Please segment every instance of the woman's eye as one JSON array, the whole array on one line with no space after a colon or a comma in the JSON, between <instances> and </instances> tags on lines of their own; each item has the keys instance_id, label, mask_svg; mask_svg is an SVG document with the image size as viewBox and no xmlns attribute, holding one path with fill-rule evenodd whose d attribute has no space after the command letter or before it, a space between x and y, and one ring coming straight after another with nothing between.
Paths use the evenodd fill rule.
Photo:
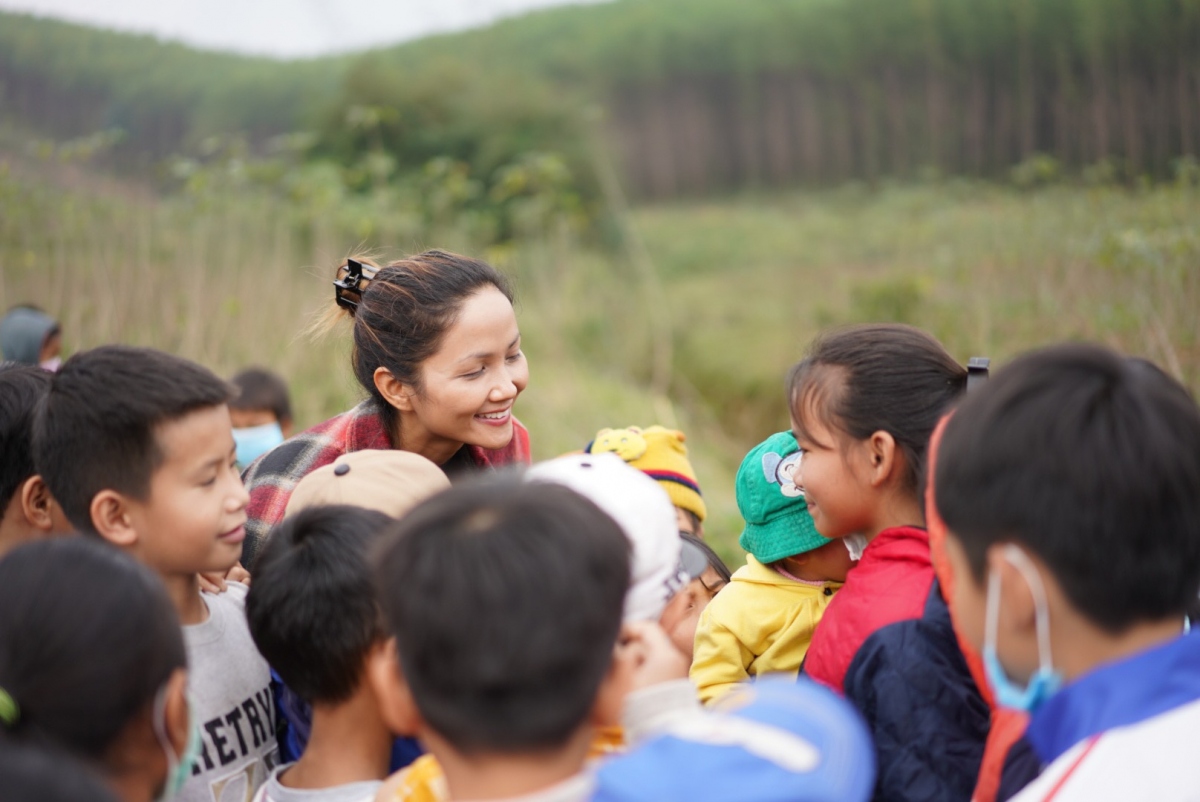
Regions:
<instances>
[{"instance_id":1,"label":"woman's eye","mask_svg":"<svg viewBox=\"0 0 1200 802\"><path fill-rule=\"evenodd\" d=\"M485 368L480 368L478 370L464 374L463 378L477 378L483 375L485 371Z\"/></svg>"},{"instance_id":2,"label":"woman's eye","mask_svg":"<svg viewBox=\"0 0 1200 802\"><path fill-rule=\"evenodd\" d=\"M522 352L518 351L517 353L508 356L507 361L511 363L517 361L523 356Z\"/></svg>"}]
</instances>

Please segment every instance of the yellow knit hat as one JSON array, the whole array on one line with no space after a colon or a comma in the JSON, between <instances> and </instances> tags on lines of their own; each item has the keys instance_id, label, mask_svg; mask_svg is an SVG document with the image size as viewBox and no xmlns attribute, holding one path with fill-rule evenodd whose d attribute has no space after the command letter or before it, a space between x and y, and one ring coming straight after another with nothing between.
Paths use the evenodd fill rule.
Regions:
<instances>
[{"instance_id":1,"label":"yellow knit hat","mask_svg":"<svg viewBox=\"0 0 1200 802\"><path fill-rule=\"evenodd\" d=\"M688 459L684 433L655 425L643 430L638 427L600 430L584 451L590 453L612 452L659 482L675 506L690 511L702 522L706 517L707 510L693 469Z\"/></svg>"}]
</instances>

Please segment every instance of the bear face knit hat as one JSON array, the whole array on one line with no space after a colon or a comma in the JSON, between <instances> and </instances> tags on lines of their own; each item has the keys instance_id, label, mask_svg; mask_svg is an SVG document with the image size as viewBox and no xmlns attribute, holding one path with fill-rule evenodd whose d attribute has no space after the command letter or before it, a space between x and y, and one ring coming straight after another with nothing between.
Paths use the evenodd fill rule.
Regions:
<instances>
[{"instance_id":1,"label":"bear face knit hat","mask_svg":"<svg viewBox=\"0 0 1200 802\"><path fill-rule=\"evenodd\" d=\"M707 517L707 507L702 497L695 472L687 456L686 437L683 432L656 425L643 430L635 426L622 429L602 429L585 449L587 453L615 453L632 466L640 470L659 482L675 506L690 511L702 522Z\"/></svg>"},{"instance_id":2,"label":"bear face knit hat","mask_svg":"<svg viewBox=\"0 0 1200 802\"><path fill-rule=\"evenodd\" d=\"M422 501L450 487L450 482L442 470L431 461L415 453L399 450L360 450L339 456L334 462L312 471L297 484L287 503L285 518L309 507L328 505L350 505L378 511L397 520Z\"/></svg>"},{"instance_id":3,"label":"bear face knit hat","mask_svg":"<svg viewBox=\"0 0 1200 802\"><path fill-rule=\"evenodd\" d=\"M682 563L681 546L674 509L660 485L626 464L613 453L568 455L534 465L525 474L527 481L551 482L565 486L585 497L616 521L630 542L632 575L625 601L624 621L657 621L671 598L692 579Z\"/></svg>"},{"instance_id":4,"label":"bear face knit hat","mask_svg":"<svg viewBox=\"0 0 1200 802\"><path fill-rule=\"evenodd\" d=\"M746 525L739 539L739 545L764 564L813 550L830 542L818 533L807 507L803 492L794 479L802 456L793 433L786 431L772 435L749 452L743 461L736 478L736 501Z\"/></svg>"}]
</instances>

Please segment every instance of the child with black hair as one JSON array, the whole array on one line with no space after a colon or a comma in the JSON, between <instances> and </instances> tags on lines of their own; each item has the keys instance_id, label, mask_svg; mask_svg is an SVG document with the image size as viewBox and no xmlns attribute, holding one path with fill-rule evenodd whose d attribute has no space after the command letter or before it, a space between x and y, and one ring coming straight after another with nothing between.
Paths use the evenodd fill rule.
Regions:
<instances>
[{"instance_id":1,"label":"child with black hair","mask_svg":"<svg viewBox=\"0 0 1200 802\"><path fill-rule=\"evenodd\" d=\"M728 585L732 575L729 568L707 543L693 535L681 531L681 559L685 574L692 578L669 602L659 618L659 623L676 647L691 661L694 655L695 635L701 616L720 591Z\"/></svg>"},{"instance_id":2,"label":"child with black hair","mask_svg":"<svg viewBox=\"0 0 1200 802\"><path fill-rule=\"evenodd\" d=\"M37 366L5 363L0 365L0 454L4 455L0 462L0 556L18 544L38 538L71 532L72 528L41 477L35 471L32 444L33 417L37 407L49 390L51 374Z\"/></svg>"},{"instance_id":3,"label":"child with black hair","mask_svg":"<svg viewBox=\"0 0 1200 802\"><path fill-rule=\"evenodd\" d=\"M1193 752L1200 735L1200 638L1189 634L1184 614L1200 588L1200 410L1182 386L1148 363L1125 359L1099 346L1072 343L1020 357L991 379L986 392L967 399L945 425L933 474L935 508L947 526L947 547L955 581L951 605L969 640L982 651L988 679L1000 703L1032 713L1025 737L1046 769L1016 800L1195 799L1200 793Z\"/></svg>"},{"instance_id":4,"label":"child with black hair","mask_svg":"<svg viewBox=\"0 0 1200 802\"><path fill-rule=\"evenodd\" d=\"M910 326L876 323L837 330L820 337L791 373L789 398L793 430L803 453L796 476L818 533L832 539L860 536L868 543L816 628L802 670L806 675L840 692L864 715L875 742L879 768L876 800L969 800L979 774L990 724L990 711L963 657L932 561L920 489L929 438L942 414L965 392L968 374L932 336Z\"/></svg>"},{"instance_id":5,"label":"child with black hair","mask_svg":"<svg viewBox=\"0 0 1200 802\"><path fill-rule=\"evenodd\" d=\"M6 780L5 762L21 745L60 750L97 768L110 787L126 802L142 802L172 792L190 775L196 722L191 720L186 697L187 663L177 615L161 583L149 570L115 549L86 538L59 538L20 545L0 561L0 794L5 800L22 798Z\"/></svg>"},{"instance_id":6,"label":"child with black hair","mask_svg":"<svg viewBox=\"0 0 1200 802\"><path fill-rule=\"evenodd\" d=\"M232 581L221 594L200 593L199 573L225 573L237 564L245 535L247 494L235 465L235 448L227 404L231 388L202 366L156 350L123 346L106 346L73 355L55 375L34 429L35 463L69 520L82 532L100 537L143 562L160 576L183 624L191 671L188 688L202 732L200 759L180 798L200 802L225 793L251 795L276 763L275 713L267 664L256 651L243 615L246 586Z\"/></svg>"},{"instance_id":7,"label":"child with black hair","mask_svg":"<svg viewBox=\"0 0 1200 802\"><path fill-rule=\"evenodd\" d=\"M47 749L25 744L4 743L0 751L0 784L7 802L121 802L100 778L78 761L66 755Z\"/></svg>"},{"instance_id":8,"label":"child with black hair","mask_svg":"<svg viewBox=\"0 0 1200 802\"><path fill-rule=\"evenodd\" d=\"M392 517L356 506L313 506L285 519L272 533L256 561L255 581L247 597L246 613L256 645L288 688L312 705L311 731L300 760L276 768L255 797L255 802L353 802L372 799L388 772L392 738L379 713L379 702L370 683L363 681L368 663L382 658L385 638L373 593L367 554Z\"/></svg>"},{"instance_id":9,"label":"child with black hair","mask_svg":"<svg viewBox=\"0 0 1200 802\"><path fill-rule=\"evenodd\" d=\"M676 513L670 498L659 483L612 453L579 453L539 463L524 473L524 479L529 483L564 485L582 496L615 522L624 534L631 549L631 572L625 593L624 622L635 626L651 622L664 625L668 614L678 620L678 610L671 610L671 602L686 590L691 580L708 572L705 560L683 560L683 543L678 533ZM416 802L444 802L448 799L444 775L435 755L426 754L413 763L396 789L398 798ZM627 744L624 730L613 721L606 726L596 727L588 757L595 758L624 749ZM690 658L672 647L673 656L683 668L683 677Z\"/></svg>"},{"instance_id":10,"label":"child with black hair","mask_svg":"<svg viewBox=\"0 0 1200 802\"><path fill-rule=\"evenodd\" d=\"M238 392L229 402L234 439L237 445L237 460L240 469L244 470L256 459L280 444L292 434L293 419L289 392L286 382L278 375L263 368L251 367L238 372L230 381Z\"/></svg>"},{"instance_id":11,"label":"child with black hair","mask_svg":"<svg viewBox=\"0 0 1200 802\"><path fill-rule=\"evenodd\" d=\"M526 798L584 800L592 779L582 771L596 724L613 724L631 680L633 651L616 647L631 570L629 545L619 526L592 503L569 489L549 483L523 483L506 478L451 489L418 506L390 533L376 570L376 588L395 646L388 663L375 665L372 675L392 731L418 734L444 770L448 799Z\"/></svg>"}]
</instances>

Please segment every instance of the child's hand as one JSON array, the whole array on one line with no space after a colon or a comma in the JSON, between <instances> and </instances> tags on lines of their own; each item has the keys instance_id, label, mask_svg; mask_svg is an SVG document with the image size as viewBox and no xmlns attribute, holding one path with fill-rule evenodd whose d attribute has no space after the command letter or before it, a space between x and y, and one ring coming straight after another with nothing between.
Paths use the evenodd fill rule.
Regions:
<instances>
[{"instance_id":1,"label":"child's hand","mask_svg":"<svg viewBox=\"0 0 1200 802\"><path fill-rule=\"evenodd\" d=\"M664 630L655 622L631 622L624 625L618 643L618 649L629 651L633 663L630 690L637 690L670 681L688 677L690 661L672 642Z\"/></svg>"},{"instance_id":2,"label":"child's hand","mask_svg":"<svg viewBox=\"0 0 1200 802\"><path fill-rule=\"evenodd\" d=\"M202 573L198 575L199 586L201 591L213 594L219 594L227 589L226 581L240 582L248 585L250 581L250 573L238 562L224 574L214 572L210 573Z\"/></svg>"}]
</instances>

